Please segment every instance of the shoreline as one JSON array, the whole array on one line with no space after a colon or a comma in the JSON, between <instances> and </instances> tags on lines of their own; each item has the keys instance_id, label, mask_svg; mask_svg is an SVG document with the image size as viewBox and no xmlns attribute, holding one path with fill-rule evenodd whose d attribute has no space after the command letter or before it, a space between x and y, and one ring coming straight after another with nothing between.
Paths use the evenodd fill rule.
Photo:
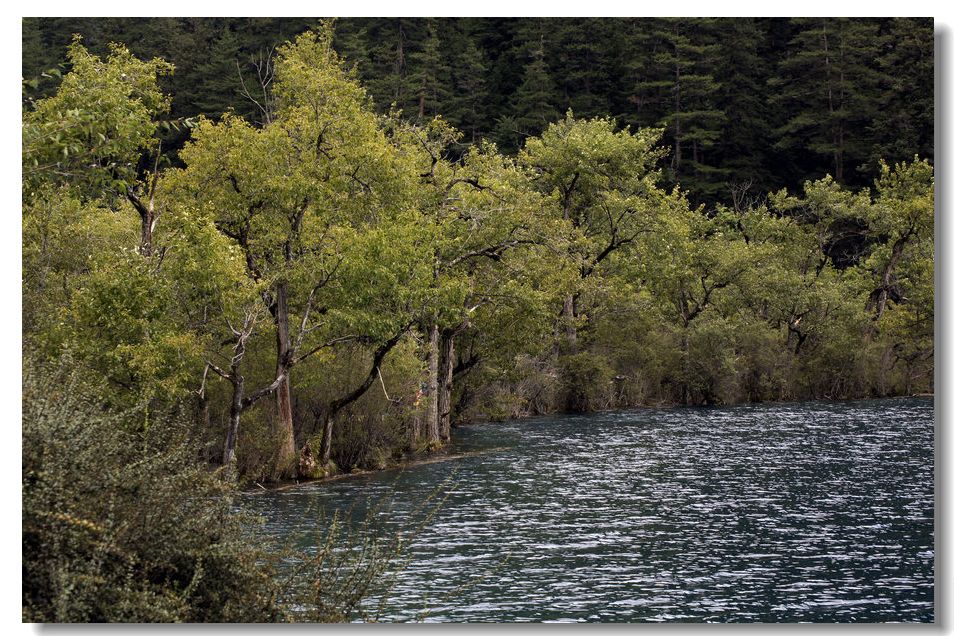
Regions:
<instances>
[{"instance_id":1,"label":"shoreline","mask_svg":"<svg viewBox=\"0 0 954 636\"><path fill-rule=\"evenodd\" d=\"M360 470L356 472L342 473L322 478L289 480L265 483L254 482L239 489L242 494L255 494L288 490L312 484L332 482L352 478L371 476L393 471L399 471L409 468L488 454L494 452L508 450L513 447L495 447L488 449L453 453L439 452L432 455L395 463L384 468L371 470Z\"/></svg>"},{"instance_id":2,"label":"shoreline","mask_svg":"<svg viewBox=\"0 0 954 636\"><path fill-rule=\"evenodd\" d=\"M475 456L508 449L510 447L500 447L478 451L450 453L443 449L433 454L415 457L405 461L394 462L381 469L365 469L318 478L287 480L263 483L254 481L238 489L243 494L252 494L288 490L311 484L326 483L346 479L367 476L429 464ZM455 425L454 428L466 428L515 421L519 422L561 415L578 415L582 416L647 409L712 408L727 408L763 405L776 405L819 402L849 402L898 399L935 398L935 393L919 393L908 395L838 399L824 398L808 400L746 402L722 405L686 405L680 404L642 405L603 410L580 414L556 413L523 416L501 420L476 420Z\"/></svg>"}]
</instances>

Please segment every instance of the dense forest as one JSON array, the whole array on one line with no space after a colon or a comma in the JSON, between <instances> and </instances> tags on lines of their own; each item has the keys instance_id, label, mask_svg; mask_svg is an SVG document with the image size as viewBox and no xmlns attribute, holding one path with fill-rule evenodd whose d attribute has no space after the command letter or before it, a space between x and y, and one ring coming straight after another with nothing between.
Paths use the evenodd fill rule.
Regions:
<instances>
[{"instance_id":1,"label":"dense forest","mask_svg":"<svg viewBox=\"0 0 954 636\"><path fill-rule=\"evenodd\" d=\"M189 506L223 487L207 471L239 483L324 476L388 465L445 447L456 424L566 411L581 412L646 405L708 405L771 400L842 399L933 392L934 321L933 26L929 19L814 19L90 19L24 19L23 164L24 540L36 554L23 597L29 619L207 620L208 606L235 613L221 620L271 620L280 615L275 595L220 603L260 574L254 558L216 552L229 511L218 508L166 555L142 554L153 540L129 534L117 501L135 501L151 488L159 510L189 483L199 483ZM93 571L65 571L63 564L107 533L119 533ZM122 582L119 596L83 596L82 613L68 600L89 581ZM109 505L76 471L96 471L119 492ZM228 585L195 597L196 567ZM122 577L155 565L138 587Z\"/></svg>"},{"instance_id":2,"label":"dense forest","mask_svg":"<svg viewBox=\"0 0 954 636\"><path fill-rule=\"evenodd\" d=\"M374 100L378 113L400 108L406 118L422 120L438 115L463 133L454 150L459 153L480 140L492 141L509 156L571 109L577 117L611 116L622 126L663 128L662 145L668 148L660 182L670 187L678 182L693 203L725 203L832 175L838 182L855 188L867 186L878 176L881 159L892 165L915 156L933 159L934 81L933 19L883 18L678 18L347 18L338 20L334 46ZM72 35L78 32L93 53L106 54L108 42L122 42L141 59L160 57L174 64L177 72L159 79L164 92L174 95L170 117L217 116L231 109L252 122L262 118L252 98L260 100L260 71L269 74L268 55L278 45L319 22L313 18L27 18L23 25L23 78L32 79L63 64ZM56 81L41 82L31 96L50 94Z\"/></svg>"}]
</instances>

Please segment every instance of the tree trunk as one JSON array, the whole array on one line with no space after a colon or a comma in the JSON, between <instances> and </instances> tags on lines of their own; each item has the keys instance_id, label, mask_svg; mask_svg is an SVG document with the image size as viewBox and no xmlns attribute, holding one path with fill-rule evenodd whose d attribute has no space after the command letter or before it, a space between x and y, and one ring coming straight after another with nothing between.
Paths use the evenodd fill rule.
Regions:
<instances>
[{"instance_id":1,"label":"tree trunk","mask_svg":"<svg viewBox=\"0 0 954 636\"><path fill-rule=\"evenodd\" d=\"M146 208L144 213L141 213L141 238L140 253L144 256L149 258L152 254L152 231L154 219L154 215L152 209Z\"/></svg>"},{"instance_id":2,"label":"tree trunk","mask_svg":"<svg viewBox=\"0 0 954 636\"><path fill-rule=\"evenodd\" d=\"M422 415L419 410L412 415L407 432L408 436L407 442L408 448L412 450L416 448L419 441L422 435L423 426Z\"/></svg>"},{"instance_id":3,"label":"tree trunk","mask_svg":"<svg viewBox=\"0 0 954 636\"><path fill-rule=\"evenodd\" d=\"M882 273L879 287L870 295L867 310L874 310L874 314L865 331L865 336L867 340L874 334L878 322L882 317L886 309L893 273L901 259L905 245L911 235L910 231L902 236L892 245L892 254Z\"/></svg>"},{"instance_id":4,"label":"tree trunk","mask_svg":"<svg viewBox=\"0 0 954 636\"><path fill-rule=\"evenodd\" d=\"M290 376L288 365L291 352L291 345L287 299L287 283L283 281L276 284L274 302L270 308L276 325L277 367L276 376L284 371L284 377L276 391L278 414L277 432L280 440L278 463L279 476L293 478L297 470L297 462L290 385Z\"/></svg>"},{"instance_id":5,"label":"tree trunk","mask_svg":"<svg viewBox=\"0 0 954 636\"><path fill-rule=\"evenodd\" d=\"M892 255L882 274L881 286L878 294L875 308L876 310L874 320L877 321L883 316L885 310L889 292L891 288L891 280L893 272L901 258L905 244L907 240L907 234L893 244Z\"/></svg>"},{"instance_id":6,"label":"tree trunk","mask_svg":"<svg viewBox=\"0 0 954 636\"><path fill-rule=\"evenodd\" d=\"M885 347L882 352L879 369L877 387L878 397L885 397L888 393L888 375L896 362L893 358L893 347Z\"/></svg>"},{"instance_id":7,"label":"tree trunk","mask_svg":"<svg viewBox=\"0 0 954 636\"><path fill-rule=\"evenodd\" d=\"M565 299L562 314L565 321L565 331L567 351L570 355L576 353L577 347L577 332L575 324L576 316L576 299L574 294L568 294Z\"/></svg>"},{"instance_id":8,"label":"tree trunk","mask_svg":"<svg viewBox=\"0 0 954 636\"><path fill-rule=\"evenodd\" d=\"M316 414L317 419L322 430L322 437L319 452L319 459L323 466L327 466L330 461L330 456L334 419L341 410L359 399L373 386L375 378L380 376L380 367L385 357L401 339L407 327L402 327L392 338L380 345L374 352L371 367L363 382L346 395L331 401L328 406Z\"/></svg>"},{"instance_id":9,"label":"tree trunk","mask_svg":"<svg viewBox=\"0 0 954 636\"><path fill-rule=\"evenodd\" d=\"M690 397L689 392L688 378L689 354L688 331L688 323L682 331L680 344L681 354L681 364L683 377L681 379L681 397L683 405L688 406Z\"/></svg>"},{"instance_id":10,"label":"tree trunk","mask_svg":"<svg viewBox=\"0 0 954 636\"><path fill-rule=\"evenodd\" d=\"M395 91L393 97L394 102L400 102L403 94L402 90L405 67L405 58L403 45L405 37L402 25L399 20L398 27L397 54L394 67L394 74L398 80L394 83Z\"/></svg>"},{"instance_id":11,"label":"tree trunk","mask_svg":"<svg viewBox=\"0 0 954 636\"><path fill-rule=\"evenodd\" d=\"M425 423L427 443L437 445L440 441L440 429L438 403L439 350L439 329L435 322L429 328L428 359L427 404Z\"/></svg>"},{"instance_id":12,"label":"tree trunk","mask_svg":"<svg viewBox=\"0 0 954 636\"><path fill-rule=\"evenodd\" d=\"M794 351L794 355L799 355L802 348L804 344L807 339L808 335L801 332L796 332L797 342Z\"/></svg>"},{"instance_id":13,"label":"tree trunk","mask_svg":"<svg viewBox=\"0 0 954 636\"><path fill-rule=\"evenodd\" d=\"M233 386L232 397L230 408L230 419L223 454L222 463L231 474L235 460L235 451L239 429L241 415L243 410L242 402L244 397L244 380L240 377L232 382Z\"/></svg>"},{"instance_id":14,"label":"tree trunk","mask_svg":"<svg viewBox=\"0 0 954 636\"><path fill-rule=\"evenodd\" d=\"M442 331L440 339L438 379L437 388L437 399L440 437L442 441L446 442L450 440L450 420L453 383L454 359L454 341L456 330L450 329Z\"/></svg>"},{"instance_id":15,"label":"tree trunk","mask_svg":"<svg viewBox=\"0 0 954 636\"><path fill-rule=\"evenodd\" d=\"M842 183L844 175L844 138L842 129L840 124L833 124L834 128L832 133L834 173L835 180Z\"/></svg>"},{"instance_id":16,"label":"tree trunk","mask_svg":"<svg viewBox=\"0 0 954 636\"><path fill-rule=\"evenodd\" d=\"M330 462L331 444L331 440L333 432L333 415L327 408L322 414L320 422L322 433L321 441L319 451L319 460L322 466L327 466Z\"/></svg>"},{"instance_id":17,"label":"tree trunk","mask_svg":"<svg viewBox=\"0 0 954 636\"><path fill-rule=\"evenodd\" d=\"M126 192L126 199L132 204L134 208L140 216L141 222L141 235L139 252L146 257L150 257L153 251L152 244L152 233L155 220L155 212L154 203L151 197L148 203L144 203L134 189L128 189Z\"/></svg>"},{"instance_id":18,"label":"tree trunk","mask_svg":"<svg viewBox=\"0 0 954 636\"><path fill-rule=\"evenodd\" d=\"M203 390L198 397L198 416L200 424L200 430L203 434L211 428L211 422L210 401L206 392Z\"/></svg>"},{"instance_id":19,"label":"tree trunk","mask_svg":"<svg viewBox=\"0 0 954 636\"><path fill-rule=\"evenodd\" d=\"M842 158L840 154L841 145L838 137L837 126L835 123L835 113L833 87L833 82L830 69L831 63L829 46L827 34L827 21L823 21L822 39L824 54L824 63L826 79L827 92L829 116L829 125L831 126L833 163L836 181L841 182L843 177L843 167Z\"/></svg>"},{"instance_id":20,"label":"tree trunk","mask_svg":"<svg viewBox=\"0 0 954 636\"><path fill-rule=\"evenodd\" d=\"M675 84L674 88L675 98L675 131L674 138L675 144L673 156L673 164L674 176L678 178L681 166L681 148L682 136L680 116L681 114L681 69L678 60L679 50L676 50L677 62L675 68Z\"/></svg>"}]
</instances>

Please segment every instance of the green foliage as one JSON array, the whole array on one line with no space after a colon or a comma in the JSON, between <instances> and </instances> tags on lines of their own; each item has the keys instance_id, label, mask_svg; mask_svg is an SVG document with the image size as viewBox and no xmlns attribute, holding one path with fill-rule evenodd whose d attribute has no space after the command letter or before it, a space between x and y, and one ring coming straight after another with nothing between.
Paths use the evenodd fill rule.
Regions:
<instances>
[{"instance_id":1,"label":"green foliage","mask_svg":"<svg viewBox=\"0 0 954 636\"><path fill-rule=\"evenodd\" d=\"M121 204L115 209L99 203L80 203L67 188L49 189L24 209L24 327L38 354L55 358L64 348L72 351L77 364L96 370L114 384L114 401L128 405L157 397L168 404L185 398L196 383L196 370L201 371L202 335L196 327L203 309L200 295L209 275L222 270L226 263L203 251L203 236L171 234L168 246L174 250L161 268L142 258L136 249L138 230L132 212Z\"/></svg>"},{"instance_id":2,"label":"green foliage","mask_svg":"<svg viewBox=\"0 0 954 636\"><path fill-rule=\"evenodd\" d=\"M407 78L411 94L417 103L417 114L419 118L441 114L448 101L448 89L450 82L450 69L441 50L441 41L438 34L439 27L434 19L427 19L426 36L421 45L420 50L409 55L410 64L414 71Z\"/></svg>"},{"instance_id":3,"label":"green foliage","mask_svg":"<svg viewBox=\"0 0 954 636\"><path fill-rule=\"evenodd\" d=\"M185 425L165 420L162 426L144 427L145 414L140 410L106 412L98 401L104 388L83 380L86 376L70 371L68 357L60 367L37 366L25 360L23 396L23 619L33 622L195 622L245 622L274 620L278 616L271 577L255 562L263 556L252 544L240 518L233 515L230 486L195 462Z\"/></svg>"},{"instance_id":4,"label":"green foliage","mask_svg":"<svg viewBox=\"0 0 954 636\"><path fill-rule=\"evenodd\" d=\"M356 329L381 335L393 321L378 325L369 313L368 301L396 297L383 294L385 285L398 295L397 282L415 275L411 243L393 238L413 225L413 218L402 199L407 177L371 113L363 90L342 70L326 34L319 38L308 34L280 51L275 92L279 104L272 124L258 130L236 116L225 115L220 122L201 121L181 155L188 169L171 176L168 187L180 205L195 210L230 240L232 251L244 253L248 277L271 284L282 279L291 285L294 306L301 306L317 283L328 298L313 299L315 306L325 305L331 308L326 316L340 330Z\"/></svg>"},{"instance_id":5,"label":"green foliage","mask_svg":"<svg viewBox=\"0 0 954 636\"><path fill-rule=\"evenodd\" d=\"M202 90L198 95L195 105L201 113L213 118L234 108L242 89L242 63L245 57L241 50L241 41L238 34L226 27L211 45L206 57L197 64L196 71L204 80ZM245 78L247 82L253 82L252 77Z\"/></svg>"},{"instance_id":6,"label":"green foliage","mask_svg":"<svg viewBox=\"0 0 954 636\"><path fill-rule=\"evenodd\" d=\"M419 120L422 94L426 118L438 114L465 133L467 143L490 139L508 154L517 152L525 139L517 131L535 135L569 107L582 117L611 116L634 127L665 126L664 142L669 148L667 185L676 177L695 203L727 202L734 195L761 197L780 185L792 188L831 171L841 181L857 187L876 175L879 158L895 163L914 156L933 157L933 21L929 18L853 19L746 18L345 18L337 20L334 48L344 56L383 114L394 105L410 119ZM125 42L140 59L159 57L175 62L176 76L163 78L163 85L175 94L172 117L216 116L230 109L247 118L259 118L254 104L241 93L240 69L252 95L259 95L258 72L248 61L267 59L269 50L315 26L309 18L26 18L23 24L24 66L27 100L50 94L73 33L81 33L92 51L105 55L109 41ZM185 136L180 131L169 141L178 148ZM533 56L542 46L545 54L539 61ZM843 154L841 176L835 158ZM802 132L810 142L798 143Z\"/></svg>"},{"instance_id":7,"label":"green foliage","mask_svg":"<svg viewBox=\"0 0 954 636\"><path fill-rule=\"evenodd\" d=\"M170 308L176 300L170 282L156 275L151 266L133 253L89 274L73 299L67 338L78 356L118 386L136 390L131 397L138 398L160 396L169 400L184 399L195 382L196 374L202 367L201 359L202 343L197 336L168 318Z\"/></svg>"},{"instance_id":8,"label":"green foliage","mask_svg":"<svg viewBox=\"0 0 954 636\"><path fill-rule=\"evenodd\" d=\"M771 46L768 20L756 18L738 18L720 23L716 40L717 52L712 70L713 81L720 87L713 99L725 115L717 142L708 148L703 158L708 166L719 167L717 172L699 170L694 184L686 184L691 190L705 193L707 199L745 206L747 198L777 188L781 181L773 166L777 160L769 141L776 133L772 119L773 112L764 94L775 53Z\"/></svg>"},{"instance_id":9,"label":"green foliage","mask_svg":"<svg viewBox=\"0 0 954 636\"><path fill-rule=\"evenodd\" d=\"M588 412L604 410L613 404L613 372L606 359L601 356L585 352L561 357L560 362L561 379L566 393L565 408L571 412Z\"/></svg>"},{"instance_id":10,"label":"green foliage","mask_svg":"<svg viewBox=\"0 0 954 636\"><path fill-rule=\"evenodd\" d=\"M316 518L312 553L278 545L256 528L256 519L235 511L235 484L196 462L188 422L166 413L150 427L141 426L146 416L141 408L125 410L103 409L99 401L108 387L72 369L69 356L48 365L24 360L23 391L23 619L30 622L230 622L336 622L377 619L377 610L368 598L382 601L407 558L406 549L440 505L438 489L418 507L396 535L383 535L376 525L388 512L383 504L367 513L359 524L346 517Z\"/></svg>"},{"instance_id":11,"label":"green foliage","mask_svg":"<svg viewBox=\"0 0 954 636\"><path fill-rule=\"evenodd\" d=\"M231 110L229 81L212 85L206 100L184 95L217 118L201 117L171 166L153 159L171 98L161 90L172 66L158 59L144 63L119 44L102 59L74 41L69 50L70 71L45 99L24 99L23 333L28 353L24 397L24 618L31 620L345 620L368 616L361 602L402 542L356 550L356 561L334 550L338 525L317 555L305 557L292 590L276 583L275 554L249 548L246 525L228 512L232 488L206 469L224 456L245 483L295 471L312 477L382 466L447 442L451 422L659 404L882 396L933 391L934 178L931 163L903 149L926 146L919 123L902 128L896 144L883 142L892 118L875 114L874 88L907 59L926 78L923 26L919 21L743 20L722 34L713 20L429 20L400 18L323 23L277 48L268 102L251 124L248 107ZM190 46L218 42L207 63L184 66L194 76L223 74L233 58L272 41L276 32L303 30L304 21L255 20L240 37L235 22L195 20L185 38L176 19L129 22L129 32ZM862 189L876 148L904 156ZM35 50L44 39L42 23L26 22L24 43ZM769 84L786 107L776 122L763 92ZM808 177L801 186L761 196L770 185ZM792 151L792 175L773 164L784 149ZM885 104L924 79L895 83ZM630 121L664 128L619 127L612 109ZM495 145L492 128L521 133ZM871 63L887 42L898 47ZM836 176L820 176L830 157Z\"/></svg>"},{"instance_id":12,"label":"green foliage","mask_svg":"<svg viewBox=\"0 0 954 636\"><path fill-rule=\"evenodd\" d=\"M157 118L168 111L170 101L157 85L157 77L172 72L172 65L158 59L146 63L136 59L124 45L113 45L106 60L88 52L76 38L67 53L71 71L64 78L55 95L37 102L34 109L24 114L22 152L25 196L31 197L42 182L66 182L96 198L104 189L124 191L135 183L140 153L151 149L157 128Z\"/></svg>"},{"instance_id":13,"label":"green foliage","mask_svg":"<svg viewBox=\"0 0 954 636\"><path fill-rule=\"evenodd\" d=\"M141 62L119 45L105 61L75 44L69 49L73 67L57 93L23 116L27 132L69 105L112 131L108 159L61 176L50 170L38 176L24 211L25 329L40 352L51 357L68 347L79 364L110 378L116 404L189 402L212 394L210 434L220 435L226 393L200 372L206 362L230 357L236 326L252 315L242 363L251 388L270 384L277 356L295 369L296 387L316 392L296 406L299 422L361 383L371 351L414 323L435 323L459 340L453 366L479 369L455 389L455 399L498 399L506 412L545 411L559 404L551 379L560 375L559 351L598 355L620 376L612 396L591 403L764 399L829 393L800 377L842 362L859 374L834 394L887 393L926 382L933 321L933 176L926 160L885 170L872 191L854 191L832 177L806 183L802 197L781 191L759 205L741 183L728 207L694 208L681 188L664 189L661 141L674 139L664 100L678 79L681 157L690 145L707 150L735 123L719 118L713 99L739 105L761 127L765 109L741 94L758 86L732 73L736 65L753 65L778 22L740 21L736 45L716 37L711 21L525 21L494 37L474 21L398 20L341 21L337 40L330 21L278 49L271 106L261 127L233 114L199 123L181 154L185 168L163 171L153 193L158 205L152 259L136 254L136 224L118 182L137 185L134 165L156 136L156 120L170 104L156 83L169 65ZM667 121L667 130L618 128L614 119L565 117L527 140L515 161L478 137L473 123L465 136L442 117L407 125L396 111L380 118L357 76L380 72L384 49L400 52L399 105L447 109L456 119L493 99L479 93L495 82L483 46L495 38L514 38L526 73L510 92L541 109L558 104L551 81L585 111L604 108L598 96L610 67L632 78L637 121ZM243 465L254 476L269 459L271 409L249 414ZM362 436L372 428L337 428L337 437L360 439L354 447L396 445L417 411L410 396L392 413L395 426L377 442ZM603 51L579 40L580 27L662 45L643 59L628 45ZM405 352L399 383L413 394L425 365ZM860 332L870 341L861 359L835 358L828 339L847 347ZM221 59L239 54L228 22L222 24ZM813 43L814 23L796 23L792 43ZM325 383L334 362L353 366L345 382ZM288 315L279 321L275 301L280 289L288 298ZM454 99L436 89L449 82L468 88ZM733 53L732 61L714 65L707 59L716 49ZM794 73L814 58L807 53L782 67ZM339 459L342 466L370 463L368 454ZM585 57L601 70L590 77L577 63ZM283 327L287 332L285 350L269 347ZM623 324L633 336L622 337L612 329ZM350 70L334 48L348 50ZM444 67L449 55L466 67ZM25 145L25 158L45 147Z\"/></svg>"},{"instance_id":14,"label":"green foliage","mask_svg":"<svg viewBox=\"0 0 954 636\"><path fill-rule=\"evenodd\" d=\"M72 195L68 188L47 188L23 208L24 329L32 333L47 332L65 319L63 312L76 288L90 270L108 264L115 252L124 248L129 250L139 242L136 229L131 226L125 210L115 211L100 203L85 204Z\"/></svg>"},{"instance_id":15,"label":"green foliage","mask_svg":"<svg viewBox=\"0 0 954 636\"><path fill-rule=\"evenodd\" d=\"M882 159L892 164L907 160L913 155L929 158L934 156L934 126L935 106L933 86L934 76L934 21L930 18L897 18L882 26L885 49L877 58L881 90L879 103L871 124L874 142L865 163L869 173L873 173Z\"/></svg>"},{"instance_id":16,"label":"green foliage","mask_svg":"<svg viewBox=\"0 0 954 636\"><path fill-rule=\"evenodd\" d=\"M670 205L667 194L655 185L660 173L653 166L662 153L656 146L661 131L648 128L633 132L627 129L617 131L614 121L601 118L578 121L570 111L565 119L553 124L538 138L529 139L519 161L535 173L534 187L552 201L555 215L569 226L571 244L568 250L578 265L581 278L589 277L615 252L624 253L637 238L652 227L658 215Z\"/></svg>"},{"instance_id":17,"label":"green foliage","mask_svg":"<svg viewBox=\"0 0 954 636\"><path fill-rule=\"evenodd\" d=\"M519 114L511 120L514 131L520 135L520 139L541 134L550 123L559 119L559 110L554 102L555 84L547 67L544 47L542 40L532 53L532 60L525 68L522 82L513 97L513 110Z\"/></svg>"},{"instance_id":18,"label":"green foliage","mask_svg":"<svg viewBox=\"0 0 954 636\"><path fill-rule=\"evenodd\" d=\"M794 19L796 31L790 43L792 54L779 63L779 76L770 83L779 90L774 102L782 104L789 116L779 130L778 149L785 150L806 146L820 159L824 158L830 161L825 168L841 182L867 158L864 150L870 143L867 134L878 102L871 98L878 89L880 70L875 63L880 44L879 24L875 20L838 18Z\"/></svg>"},{"instance_id":19,"label":"green foliage","mask_svg":"<svg viewBox=\"0 0 954 636\"><path fill-rule=\"evenodd\" d=\"M714 62L718 57L718 45L715 35L716 24L710 19L664 19L652 34L654 42L648 63L635 88L646 104L641 104L640 118L643 122L649 113L658 118L652 125L665 127L665 140L671 144L669 167L673 181L694 192L720 180L720 171L714 166L707 164L705 157L721 138L723 127L727 119L725 108L716 103L721 87L714 77Z\"/></svg>"}]
</instances>

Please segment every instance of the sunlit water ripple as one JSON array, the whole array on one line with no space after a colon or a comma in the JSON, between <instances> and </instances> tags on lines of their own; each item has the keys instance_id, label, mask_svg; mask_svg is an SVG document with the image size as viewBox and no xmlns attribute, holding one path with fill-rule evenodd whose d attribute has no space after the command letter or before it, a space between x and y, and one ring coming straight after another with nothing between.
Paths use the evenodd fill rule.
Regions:
<instances>
[{"instance_id":1,"label":"sunlit water ripple","mask_svg":"<svg viewBox=\"0 0 954 636\"><path fill-rule=\"evenodd\" d=\"M448 499L413 544L410 561L388 596L382 620L469 621L823 621L934 621L933 449L934 409L930 398L856 402L745 406L728 408L649 409L584 416L560 416L455 429L455 451L496 450L414 468L247 496L241 505L266 517L265 531L286 537L315 527L316 510L350 509L360 518L367 504L390 496L392 503L381 519L386 532L399 527L442 482Z\"/></svg>"}]
</instances>

